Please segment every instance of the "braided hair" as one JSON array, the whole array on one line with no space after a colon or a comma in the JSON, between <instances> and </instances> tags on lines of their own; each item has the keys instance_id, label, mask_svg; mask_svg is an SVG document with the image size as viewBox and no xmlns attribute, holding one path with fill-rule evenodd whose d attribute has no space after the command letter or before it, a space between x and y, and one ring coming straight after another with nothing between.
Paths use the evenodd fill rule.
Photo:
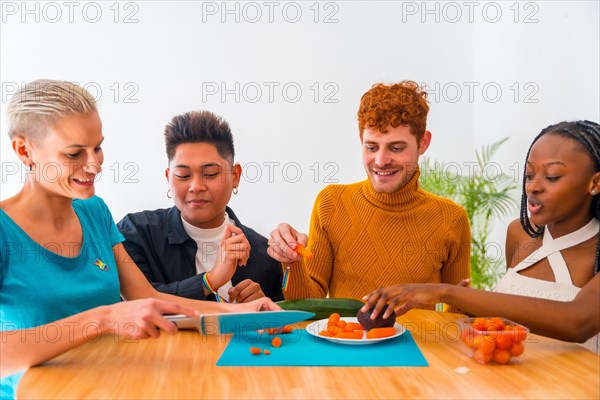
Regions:
<instances>
[{"instance_id":1,"label":"braided hair","mask_svg":"<svg viewBox=\"0 0 600 400\"><path fill-rule=\"evenodd\" d=\"M594 164L595 171L600 172L600 124L593 122L585 120L570 122L564 121L557 124L551 125L541 131L533 141L527 153L526 162L529 158L532 146L543 136L548 133L555 133L565 137L573 139L582 144L591 156ZM534 228L529 219L527 211L526 178L526 164L523 175L523 180L520 215L520 221L523 228L528 235L533 238L539 237L544 231L544 226ZM600 195L596 194L592 199L591 210L592 216L600 220ZM600 230L597 235L598 239L594 264L594 275L600 271Z\"/></svg>"}]
</instances>

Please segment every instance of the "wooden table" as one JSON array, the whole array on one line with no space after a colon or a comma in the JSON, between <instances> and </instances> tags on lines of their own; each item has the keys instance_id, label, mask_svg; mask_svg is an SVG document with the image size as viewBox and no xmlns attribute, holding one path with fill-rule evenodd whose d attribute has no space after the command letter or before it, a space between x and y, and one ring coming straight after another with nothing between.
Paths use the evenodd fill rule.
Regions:
<instances>
[{"instance_id":1,"label":"wooden table","mask_svg":"<svg viewBox=\"0 0 600 400\"><path fill-rule=\"evenodd\" d=\"M190 398L265 399L269 398L320 399L405 398L569 398L600 398L600 357L576 345L533 335L527 339L524 363L515 365L493 366L479 365L462 354L457 338L457 325L455 321L461 315L420 310L413 310L398 319L410 332L429 363L429 367L217 367L216 363L229 341L229 335L203 336L190 330L173 336L163 335L158 339L127 342L117 337L106 336L66 353L43 365L28 370L17 389L18 397L23 399L112 398L143 399L158 398L185 399Z\"/></svg>"}]
</instances>

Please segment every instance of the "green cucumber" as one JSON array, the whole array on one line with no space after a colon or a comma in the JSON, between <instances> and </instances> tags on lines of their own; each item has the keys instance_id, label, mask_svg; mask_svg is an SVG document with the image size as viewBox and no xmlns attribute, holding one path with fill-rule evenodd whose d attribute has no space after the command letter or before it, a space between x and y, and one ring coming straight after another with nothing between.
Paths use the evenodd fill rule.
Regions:
<instances>
[{"instance_id":1,"label":"green cucumber","mask_svg":"<svg viewBox=\"0 0 600 400\"><path fill-rule=\"evenodd\" d=\"M333 313L337 313L344 317L355 317L358 311L364 304L364 303L355 299L345 298L308 298L304 299L288 300L276 302L283 310L297 310L311 312L316 315L312 318L317 320L327 318Z\"/></svg>"}]
</instances>

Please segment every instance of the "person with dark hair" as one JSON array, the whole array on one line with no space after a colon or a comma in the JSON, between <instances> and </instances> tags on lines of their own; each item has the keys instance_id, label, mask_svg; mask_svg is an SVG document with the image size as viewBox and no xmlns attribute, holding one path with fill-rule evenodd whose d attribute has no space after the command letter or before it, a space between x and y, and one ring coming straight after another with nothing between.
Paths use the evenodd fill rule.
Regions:
<instances>
[{"instance_id":1,"label":"person with dark hair","mask_svg":"<svg viewBox=\"0 0 600 400\"><path fill-rule=\"evenodd\" d=\"M591 121L560 122L545 128L533 141L527 155L524 173L520 217L508 226L506 248L507 271L495 288L495 293L448 285L403 285L386 287L367 295L365 309L375 305L376 315L384 304L390 303L388 315L396 308L398 316L411 308L443 301L471 313L484 316L502 316L529 326L533 332L563 340L583 342L585 347L600 354L597 335L600 329L600 223L600 125Z\"/></svg>"},{"instance_id":2,"label":"person with dark hair","mask_svg":"<svg viewBox=\"0 0 600 400\"><path fill-rule=\"evenodd\" d=\"M205 299L227 302L247 302L265 296L277 301L283 298L281 287L282 272L279 264L267 255L267 239L252 229L242 224L233 211L227 206L232 194L237 194L242 172L241 166L233 161L235 154L232 134L228 122L208 111L197 111L175 116L165 129L166 152L169 164L165 172L169 187L167 196L174 199L175 207L128 214L117 225L125 239L124 246L131 258L142 271L150 283L159 291L195 299Z\"/></svg>"},{"instance_id":3,"label":"person with dark hair","mask_svg":"<svg viewBox=\"0 0 600 400\"><path fill-rule=\"evenodd\" d=\"M269 255L282 262L289 279L285 297L289 299L311 297L339 297L359 299L367 292L383 286L401 283L429 282L457 284L470 277L469 263L471 238L468 220L465 210L450 200L428 193L419 187L418 159L428 149L432 134L425 129L428 110L427 93L413 81L403 81L392 85L376 84L362 96L358 112L359 139L362 147L363 163L368 179L354 184L328 186L318 195L313 210L308 237L283 222L270 234ZM297 244L305 246L314 254L314 258L305 261L295 251Z\"/></svg>"}]
</instances>

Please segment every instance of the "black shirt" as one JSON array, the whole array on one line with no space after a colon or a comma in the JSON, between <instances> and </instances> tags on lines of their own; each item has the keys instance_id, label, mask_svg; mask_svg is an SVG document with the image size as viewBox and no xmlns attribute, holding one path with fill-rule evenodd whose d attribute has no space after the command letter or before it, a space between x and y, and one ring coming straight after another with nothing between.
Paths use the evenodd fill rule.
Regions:
<instances>
[{"instance_id":1,"label":"black shirt","mask_svg":"<svg viewBox=\"0 0 600 400\"><path fill-rule=\"evenodd\" d=\"M123 244L128 254L141 270L152 285L159 291L193 299L206 300L201 274L196 274L196 261L197 243L186 233L181 220L180 211L175 207L167 209L163 209L127 214L117 225L126 240ZM267 254L267 239L252 229L242 225L232 210L227 206L226 211L237 227L241 229L251 246L250 255L246 266L238 267L231 280L233 287L245 279L250 279L259 284L265 295L275 301L283 300L281 264ZM207 300L214 300L214 295L209 295Z\"/></svg>"}]
</instances>

